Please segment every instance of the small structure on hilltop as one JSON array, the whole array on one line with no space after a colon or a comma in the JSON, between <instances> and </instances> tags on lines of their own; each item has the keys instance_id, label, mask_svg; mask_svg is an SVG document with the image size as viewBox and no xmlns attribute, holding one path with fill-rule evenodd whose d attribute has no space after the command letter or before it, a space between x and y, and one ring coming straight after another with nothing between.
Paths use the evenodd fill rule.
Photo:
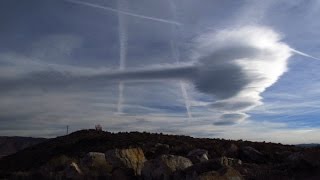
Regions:
<instances>
[{"instance_id":1,"label":"small structure on hilltop","mask_svg":"<svg viewBox=\"0 0 320 180\"><path fill-rule=\"evenodd\" d=\"M96 124L98 125L95 125L95 130L98 131L102 131L102 126L100 124Z\"/></svg>"}]
</instances>

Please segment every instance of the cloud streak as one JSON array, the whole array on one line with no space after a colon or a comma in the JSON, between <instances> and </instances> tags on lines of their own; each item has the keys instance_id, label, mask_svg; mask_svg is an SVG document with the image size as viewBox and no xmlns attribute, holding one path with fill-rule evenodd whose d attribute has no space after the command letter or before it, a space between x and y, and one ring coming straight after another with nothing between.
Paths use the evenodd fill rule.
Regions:
<instances>
[{"instance_id":1,"label":"cloud streak","mask_svg":"<svg viewBox=\"0 0 320 180\"><path fill-rule=\"evenodd\" d=\"M182 95L184 100L187 113L188 117L188 118L192 118L192 114L190 108L190 104L187 90L185 85L184 82L180 81L179 83ZM177 63L178 64L180 64L180 53L177 46L177 42L175 38L174 40L171 40L171 49L173 56L173 57ZM169 0L168 2L170 7L173 14L174 19L177 19L177 9L175 4L173 1ZM177 34L178 28L179 27L173 26L172 27L172 31L175 37L177 37L178 33Z\"/></svg>"},{"instance_id":2,"label":"cloud streak","mask_svg":"<svg viewBox=\"0 0 320 180\"><path fill-rule=\"evenodd\" d=\"M75 4L82 5L90 7L95 8L112 12L117 13L119 13L130 16L140 18L142 19L155 21L168 24L182 25L181 23L169 20L153 17L141 15L140 14L132 13L116 9L108 7L98 5L86 2L79 1L75 0L64 0L66 1Z\"/></svg>"},{"instance_id":3,"label":"cloud streak","mask_svg":"<svg viewBox=\"0 0 320 180\"><path fill-rule=\"evenodd\" d=\"M128 42L127 23L126 16L122 14L118 11L118 17L119 29L119 33L120 53L120 57L119 70L122 71L124 70L126 66L127 46ZM123 112L123 108L122 105L124 101L124 93L123 95L124 88L124 84L123 82L119 82L119 87L118 85L119 90L118 92L119 94L117 108L117 113L121 113ZM126 0L119 0L118 3L118 9L123 9L123 8L127 9L127 4Z\"/></svg>"}]
</instances>

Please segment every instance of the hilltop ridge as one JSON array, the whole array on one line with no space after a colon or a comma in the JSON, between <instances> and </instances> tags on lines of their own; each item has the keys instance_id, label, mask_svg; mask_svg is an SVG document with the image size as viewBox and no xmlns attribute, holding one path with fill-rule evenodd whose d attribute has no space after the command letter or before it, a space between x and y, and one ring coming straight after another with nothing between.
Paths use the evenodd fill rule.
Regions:
<instances>
[{"instance_id":1,"label":"hilltop ridge","mask_svg":"<svg viewBox=\"0 0 320 180\"><path fill-rule=\"evenodd\" d=\"M0 177L11 177L18 172L28 172L28 175L38 173L39 170L48 169L49 163L62 157L65 159L64 163L78 163L81 170L81 163L88 153L103 153L116 150L116 152L131 152L131 149L138 149L133 151L143 155L147 162L153 162L158 159L172 157L183 157L192 160L192 167L203 166L195 163L190 154L192 152L200 152L207 157L208 162L220 160L226 160L234 162L241 162L241 165L232 165L233 169L241 174L242 178L248 179L273 178L278 177L293 179L320 177L320 148L303 148L292 145L285 145L267 142L254 142L239 140L238 141L232 140L201 138L195 138L187 136L169 135L158 133L136 132L124 132L114 133L102 131L90 130L81 130L68 135L50 139L30 147L24 149L16 153L0 159ZM104 177L114 177L110 173ZM143 176L135 176L135 178L143 179ZM69 165L65 164L66 168Z\"/></svg>"}]
</instances>

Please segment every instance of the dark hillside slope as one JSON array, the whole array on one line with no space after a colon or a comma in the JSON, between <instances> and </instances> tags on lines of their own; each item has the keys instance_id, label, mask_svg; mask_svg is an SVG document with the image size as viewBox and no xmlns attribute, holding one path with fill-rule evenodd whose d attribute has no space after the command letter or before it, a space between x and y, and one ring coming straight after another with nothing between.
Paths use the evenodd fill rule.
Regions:
<instances>
[{"instance_id":1,"label":"dark hillside slope","mask_svg":"<svg viewBox=\"0 0 320 180\"><path fill-rule=\"evenodd\" d=\"M41 138L23 137L9 137L4 136L0 137L0 159L5 156L9 155L26 148L44 141L46 140L45 138Z\"/></svg>"}]
</instances>

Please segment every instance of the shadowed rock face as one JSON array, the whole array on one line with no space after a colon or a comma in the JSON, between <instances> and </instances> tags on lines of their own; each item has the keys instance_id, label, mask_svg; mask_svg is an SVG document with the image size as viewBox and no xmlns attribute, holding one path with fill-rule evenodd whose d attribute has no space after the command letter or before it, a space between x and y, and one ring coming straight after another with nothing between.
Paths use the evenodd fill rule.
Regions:
<instances>
[{"instance_id":1,"label":"shadowed rock face","mask_svg":"<svg viewBox=\"0 0 320 180\"><path fill-rule=\"evenodd\" d=\"M130 148L128 149L120 149L110 150L105 153L105 157L108 163L110 163L113 168L122 168L133 169L135 175L140 175L143 167L143 165L146 160L143 152L141 148Z\"/></svg>"},{"instance_id":2,"label":"shadowed rock face","mask_svg":"<svg viewBox=\"0 0 320 180\"><path fill-rule=\"evenodd\" d=\"M240 155L241 159L243 159L249 162L261 163L265 162L265 158L263 154L257 150L252 147L248 146L241 148L240 151Z\"/></svg>"}]
</instances>

